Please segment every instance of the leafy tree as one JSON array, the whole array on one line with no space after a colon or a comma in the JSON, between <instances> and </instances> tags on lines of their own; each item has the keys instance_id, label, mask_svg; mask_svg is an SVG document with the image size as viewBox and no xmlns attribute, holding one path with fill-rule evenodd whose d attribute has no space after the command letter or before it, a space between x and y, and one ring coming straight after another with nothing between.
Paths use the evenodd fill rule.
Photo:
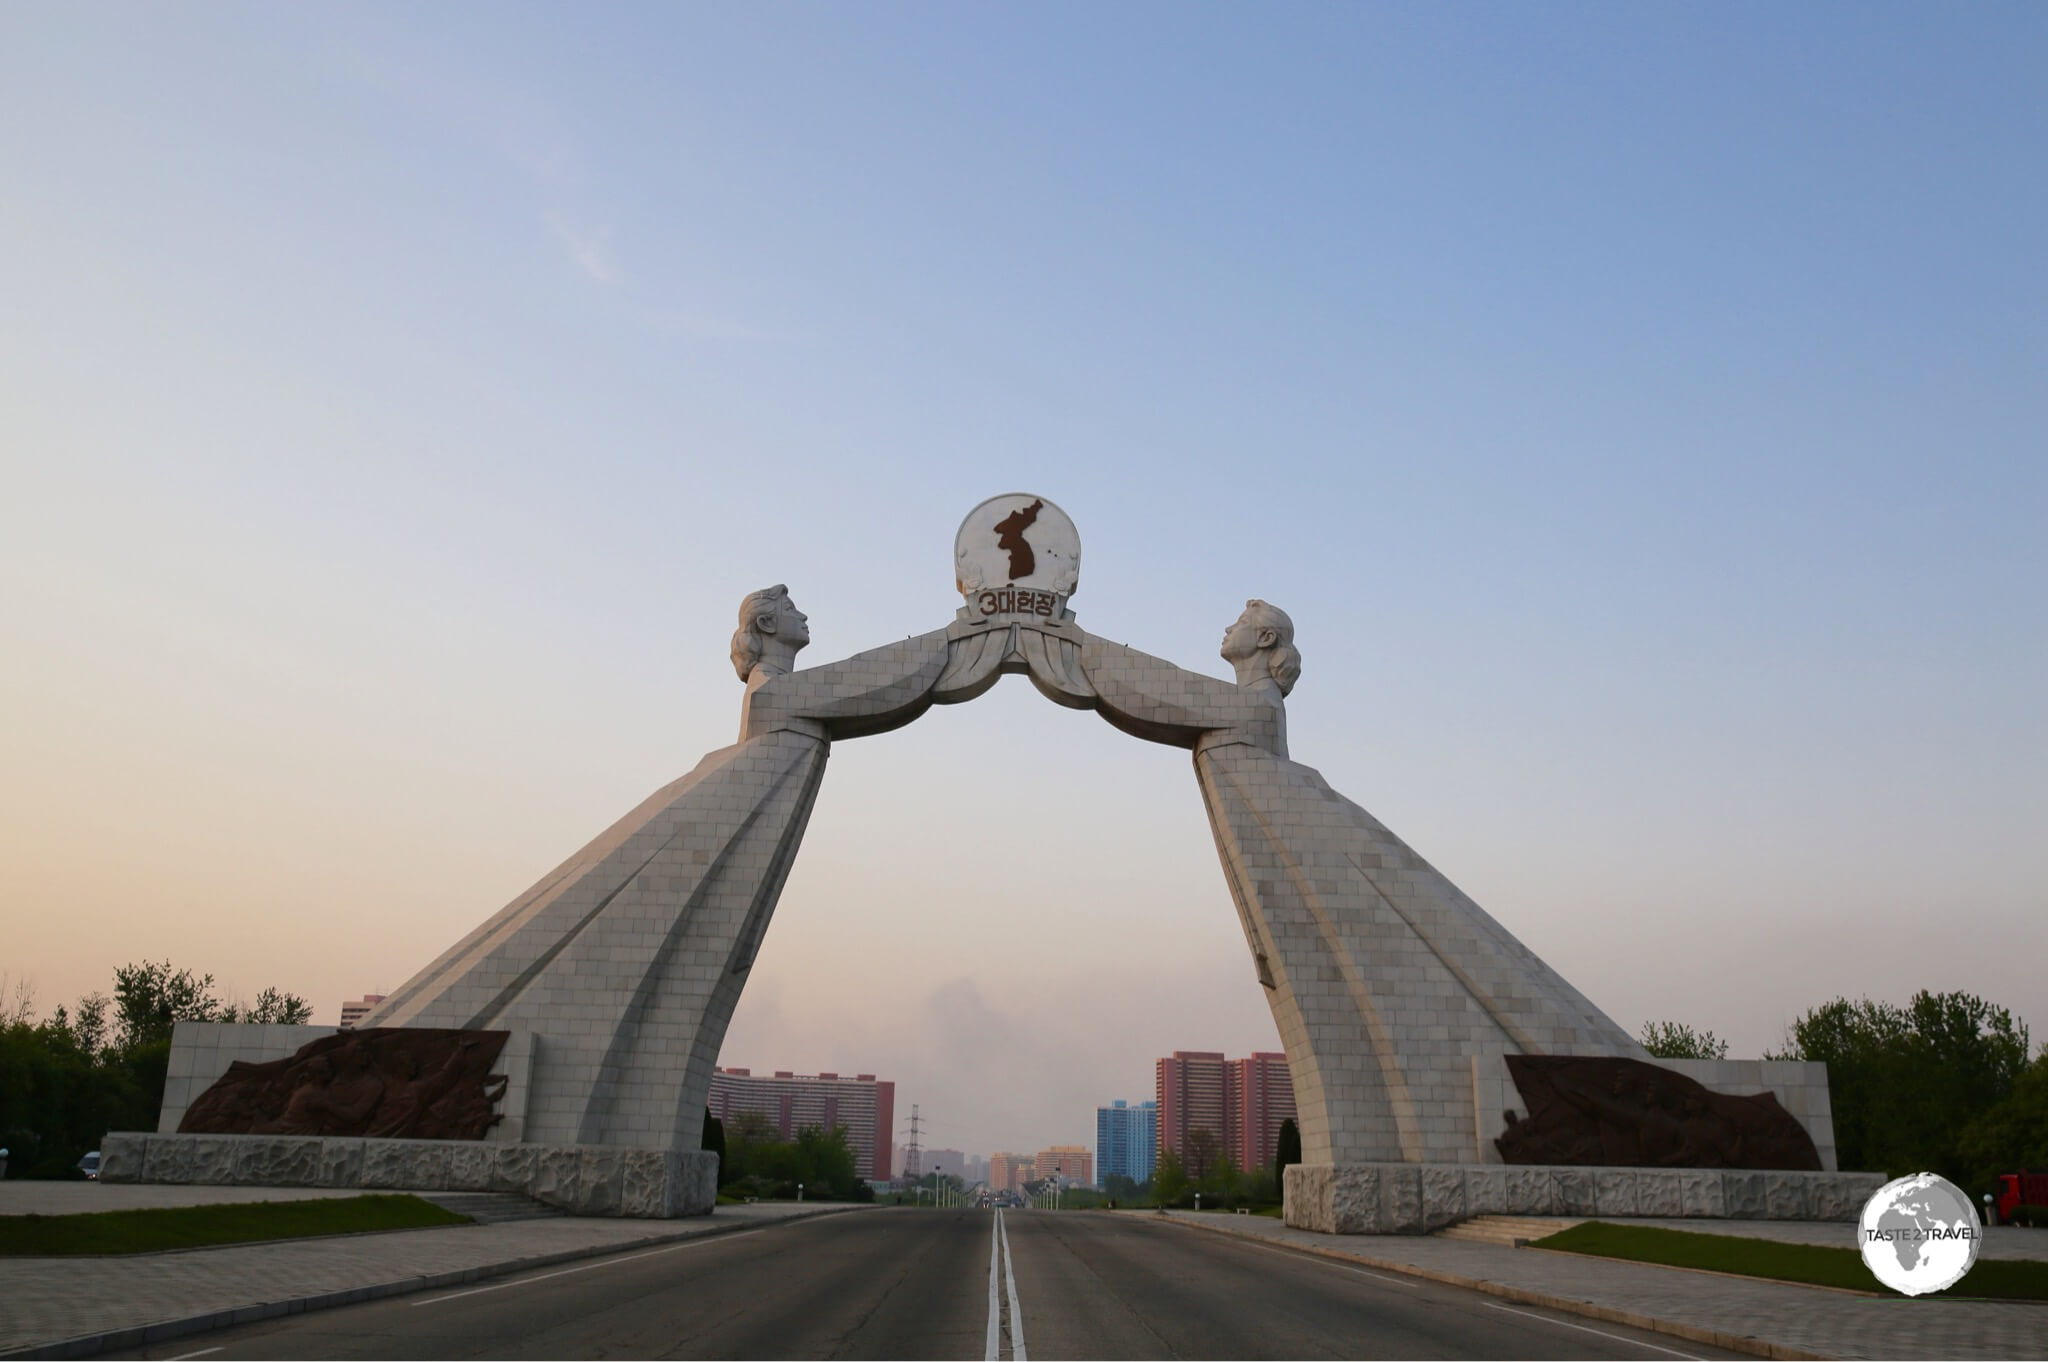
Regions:
<instances>
[{"instance_id":1,"label":"leafy tree","mask_svg":"<svg viewBox=\"0 0 2048 1362\"><path fill-rule=\"evenodd\" d=\"M188 970L173 971L168 960L127 965L117 968L114 999L117 1028L117 1044L126 1049L170 1038L176 1020L218 1021L223 1004L215 994L212 974L197 978Z\"/></svg>"},{"instance_id":2,"label":"leafy tree","mask_svg":"<svg viewBox=\"0 0 2048 1362\"><path fill-rule=\"evenodd\" d=\"M1730 1045L1710 1031L1695 1031L1687 1024L1671 1021L1658 1021L1644 1023L1641 1042L1651 1056L1664 1059L1725 1059Z\"/></svg>"},{"instance_id":3,"label":"leafy tree","mask_svg":"<svg viewBox=\"0 0 2048 1362\"><path fill-rule=\"evenodd\" d=\"M1195 1181L1196 1188L1201 1194L1204 1204L1210 1206L1224 1206L1233 1204L1242 1197L1242 1174L1228 1154L1222 1153L1210 1159L1205 1170Z\"/></svg>"},{"instance_id":4,"label":"leafy tree","mask_svg":"<svg viewBox=\"0 0 2048 1362\"><path fill-rule=\"evenodd\" d=\"M34 1178L77 1178L77 1162L110 1130L154 1130L161 1106L173 1023L183 1019L304 1022L311 1012L302 997L267 988L247 1011L223 1004L213 993L212 978L145 961L117 969L114 998L93 991L78 1001L75 1012L59 1006L47 1020L36 1022L30 992L19 986L0 1008L0 1145L10 1148L13 1175Z\"/></svg>"},{"instance_id":5,"label":"leafy tree","mask_svg":"<svg viewBox=\"0 0 2048 1362\"><path fill-rule=\"evenodd\" d=\"M1103 1190L1107 1196L1120 1204L1129 1204L1138 1202L1145 1198L1150 1183L1142 1184L1124 1175L1106 1175L1103 1180Z\"/></svg>"},{"instance_id":6,"label":"leafy tree","mask_svg":"<svg viewBox=\"0 0 2048 1362\"><path fill-rule=\"evenodd\" d=\"M230 1004L223 1007L217 1019L224 1022L241 1022L249 1024L276 1024L301 1025L310 1021L312 1012L310 1005L299 995L280 992L273 988L265 988L259 995L255 1004L245 1009Z\"/></svg>"},{"instance_id":7,"label":"leafy tree","mask_svg":"<svg viewBox=\"0 0 2048 1362\"><path fill-rule=\"evenodd\" d=\"M1276 1180L1284 1181L1284 1171L1287 1167L1301 1162L1302 1155L1300 1134L1295 1118L1283 1118L1276 1140L1275 1171Z\"/></svg>"},{"instance_id":8,"label":"leafy tree","mask_svg":"<svg viewBox=\"0 0 2048 1362\"><path fill-rule=\"evenodd\" d=\"M720 1183L737 1194L784 1198L795 1198L800 1183L807 1198L871 1201L873 1190L860 1174L856 1157L842 1125L826 1131L816 1127L802 1127L791 1141L780 1140L762 1112L746 1111L732 1113L723 1128L727 1155L721 1160Z\"/></svg>"},{"instance_id":9,"label":"leafy tree","mask_svg":"<svg viewBox=\"0 0 2048 1362\"><path fill-rule=\"evenodd\" d=\"M1982 1113L1964 1132L1962 1143L1975 1191L1988 1190L1997 1174L2015 1172L2023 1168L2048 1167L2048 1047L2014 1081L2005 1098Z\"/></svg>"},{"instance_id":10,"label":"leafy tree","mask_svg":"<svg viewBox=\"0 0 2048 1362\"><path fill-rule=\"evenodd\" d=\"M724 1181L723 1172L726 1162L725 1139L723 1123L713 1114L707 1106L700 1146L703 1150L714 1153L719 1157L721 1174L720 1181Z\"/></svg>"},{"instance_id":11,"label":"leafy tree","mask_svg":"<svg viewBox=\"0 0 2048 1362\"><path fill-rule=\"evenodd\" d=\"M1199 1182L1206 1177L1222 1152L1222 1143L1215 1133L1205 1127L1197 1127L1188 1133L1184 1163L1187 1175L1192 1181Z\"/></svg>"},{"instance_id":12,"label":"leafy tree","mask_svg":"<svg viewBox=\"0 0 2048 1362\"><path fill-rule=\"evenodd\" d=\"M1969 1186L1975 1183L1963 1135L1973 1119L2001 1105L2014 1090L2030 1051L2027 1029L2007 1011L1971 994L1920 992L1903 1008L1883 1001L1838 999L1808 1012L1791 1026L1784 1051L1769 1057L1822 1061L1828 1064L1831 1105L1840 1162L1844 1168L1907 1173L1929 1169Z\"/></svg>"},{"instance_id":13,"label":"leafy tree","mask_svg":"<svg viewBox=\"0 0 2048 1362\"><path fill-rule=\"evenodd\" d=\"M1156 1160L1153 1182L1155 1204L1162 1207L1179 1206L1191 1198L1191 1190L1184 1165L1176 1152L1170 1149L1161 1149Z\"/></svg>"},{"instance_id":14,"label":"leafy tree","mask_svg":"<svg viewBox=\"0 0 2048 1362\"><path fill-rule=\"evenodd\" d=\"M105 994L93 990L78 1001L76 1019L67 1018L64 1007L58 1007L53 1020L70 1031L73 1041L83 1053L97 1056L105 1050L111 1040L108 1032L107 1011L111 1001Z\"/></svg>"}]
</instances>

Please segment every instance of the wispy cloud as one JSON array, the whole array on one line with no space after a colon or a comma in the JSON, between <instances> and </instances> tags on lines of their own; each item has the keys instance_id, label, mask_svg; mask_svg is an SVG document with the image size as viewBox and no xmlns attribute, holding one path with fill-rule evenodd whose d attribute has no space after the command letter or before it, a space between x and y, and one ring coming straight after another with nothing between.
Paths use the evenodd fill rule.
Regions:
<instances>
[{"instance_id":1,"label":"wispy cloud","mask_svg":"<svg viewBox=\"0 0 2048 1362\"><path fill-rule=\"evenodd\" d=\"M550 217L547 222L550 232L566 249L573 263L592 281L601 285L610 285L622 277L611 246L612 230L607 226L575 226L557 217Z\"/></svg>"}]
</instances>

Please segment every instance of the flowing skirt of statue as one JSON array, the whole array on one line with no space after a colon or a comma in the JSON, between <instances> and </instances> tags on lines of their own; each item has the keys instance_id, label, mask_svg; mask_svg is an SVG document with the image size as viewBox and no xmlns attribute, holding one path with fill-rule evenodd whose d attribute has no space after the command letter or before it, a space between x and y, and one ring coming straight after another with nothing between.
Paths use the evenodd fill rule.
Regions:
<instances>
[{"instance_id":1,"label":"flowing skirt of statue","mask_svg":"<svg viewBox=\"0 0 2048 1362\"><path fill-rule=\"evenodd\" d=\"M1489 1053L1641 1055L1629 1035L1367 811L1332 789L1317 771L1254 745L1228 741L1198 748L1194 762L1221 860L1282 1036L1294 1081L1305 1163L1482 1161L1475 1119L1473 1057Z\"/></svg>"},{"instance_id":2,"label":"flowing skirt of statue","mask_svg":"<svg viewBox=\"0 0 2048 1362\"><path fill-rule=\"evenodd\" d=\"M541 881L434 961L378 1007L363 1025L480 1028L536 1033L536 1051L522 1139L535 1143L615 1145L693 1150L699 1147L711 1078L726 1028L811 813L830 746L821 737L782 729L709 753L691 773L658 791Z\"/></svg>"}]
</instances>

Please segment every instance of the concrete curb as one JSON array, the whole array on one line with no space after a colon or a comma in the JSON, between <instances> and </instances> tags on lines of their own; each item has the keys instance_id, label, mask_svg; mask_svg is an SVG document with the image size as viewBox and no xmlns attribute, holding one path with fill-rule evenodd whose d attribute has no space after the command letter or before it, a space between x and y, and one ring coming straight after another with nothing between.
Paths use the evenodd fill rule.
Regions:
<instances>
[{"instance_id":1,"label":"concrete curb","mask_svg":"<svg viewBox=\"0 0 2048 1362\"><path fill-rule=\"evenodd\" d=\"M680 1230L619 1244L595 1245L345 1289L248 1305L73 1337L0 1352L0 1359L65 1359L87 1357L107 1351L146 1346L184 1336L290 1315L332 1308L495 1278L569 1262L660 1247L690 1240L707 1240L741 1232L870 1208L865 1204L831 1205L761 1223L738 1222L701 1230Z\"/></svg>"},{"instance_id":2,"label":"concrete curb","mask_svg":"<svg viewBox=\"0 0 2048 1362\"><path fill-rule=\"evenodd\" d=\"M1158 1218L1170 1224L1232 1238L1258 1240L1263 1244L1472 1290L1500 1298L1636 1328L1749 1355L1792 1362L1828 1362L1828 1356L1752 1337L1735 1335L1547 1293L1407 1263L1298 1242L1276 1236L1209 1225L1160 1213Z\"/></svg>"}]
</instances>

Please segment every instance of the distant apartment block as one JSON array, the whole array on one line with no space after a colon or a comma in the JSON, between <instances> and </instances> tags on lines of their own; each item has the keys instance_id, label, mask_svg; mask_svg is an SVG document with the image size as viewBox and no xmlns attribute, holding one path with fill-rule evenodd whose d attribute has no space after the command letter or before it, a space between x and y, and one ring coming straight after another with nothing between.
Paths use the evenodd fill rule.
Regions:
<instances>
[{"instance_id":1,"label":"distant apartment block","mask_svg":"<svg viewBox=\"0 0 2048 1362\"><path fill-rule=\"evenodd\" d=\"M1125 1177L1136 1183L1148 1182L1153 1173L1157 1143L1157 1101L1143 1102L1134 1107L1119 1098L1109 1106L1097 1108L1096 1172L1103 1186L1113 1176Z\"/></svg>"},{"instance_id":2,"label":"distant apartment block","mask_svg":"<svg viewBox=\"0 0 2048 1362\"><path fill-rule=\"evenodd\" d=\"M1033 1160L1035 1175L1041 1179L1057 1177L1064 1186L1093 1186L1093 1155L1087 1147L1077 1146L1055 1146L1039 1151Z\"/></svg>"},{"instance_id":3,"label":"distant apartment block","mask_svg":"<svg viewBox=\"0 0 2048 1362\"><path fill-rule=\"evenodd\" d=\"M987 1158L969 1154L966 1158L964 1177L969 1186L989 1182L989 1162Z\"/></svg>"},{"instance_id":4,"label":"distant apartment block","mask_svg":"<svg viewBox=\"0 0 2048 1362\"><path fill-rule=\"evenodd\" d=\"M1036 1180L1037 1174L1033 1157L1007 1152L997 1152L990 1155L988 1183L992 1189L1000 1191L1019 1191L1028 1182Z\"/></svg>"},{"instance_id":5,"label":"distant apartment block","mask_svg":"<svg viewBox=\"0 0 2048 1362\"><path fill-rule=\"evenodd\" d=\"M1189 1135L1196 1129L1208 1129L1217 1145L1241 1169L1266 1166L1273 1160L1280 1122L1297 1115L1291 1079L1284 1054L1259 1052L1243 1059L1228 1060L1219 1052L1177 1052L1156 1062L1157 1150L1170 1150L1185 1160Z\"/></svg>"},{"instance_id":6,"label":"distant apartment block","mask_svg":"<svg viewBox=\"0 0 2048 1362\"><path fill-rule=\"evenodd\" d=\"M935 1172L965 1178L968 1162L967 1156L959 1150L926 1148L921 1150L922 1162L922 1176Z\"/></svg>"},{"instance_id":7,"label":"distant apartment block","mask_svg":"<svg viewBox=\"0 0 2048 1362\"><path fill-rule=\"evenodd\" d=\"M1273 1163L1281 1123L1298 1115L1286 1055L1279 1053L1255 1052L1247 1057L1232 1061L1230 1102L1232 1124L1227 1143L1234 1163L1241 1169L1264 1168Z\"/></svg>"},{"instance_id":8,"label":"distant apartment block","mask_svg":"<svg viewBox=\"0 0 2048 1362\"><path fill-rule=\"evenodd\" d=\"M365 994L361 1000L344 1002L341 1009L340 1029L352 1029L378 1004L385 1000L386 995L372 994Z\"/></svg>"},{"instance_id":9,"label":"distant apartment block","mask_svg":"<svg viewBox=\"0 0 2048 1362\"><path fill-rule=\"evenodd\" d=\"M1155 1096L1157 1108L1157 1148L1185 1159L1190 1133L1201 1128L1211 1132L1219 1149L1223 1148L1229 1123L1227 1088L1229 1066L1223 1053L1178 1051L1155 1062Z\"/></svg>"},{"instance_id":10,"label":"distant apartment block","mask_svg":"<svg viewBox=\"0 0 2048 1362\"><path fill-rule=\"evenodd\" d=\"M779 1070L772 1076L753 1076L748 1068L716 1068L708 1101L712 1114L725 1124L742 1111L759 1113L784 1141L802 1128L844 1126L859 1169L864 1177L887 1180L891 1175L891 1137L894 1120L894 1083L866 1074L843 1077L833 1072L809 1076Z\"/></svg>"}]
</instances>

